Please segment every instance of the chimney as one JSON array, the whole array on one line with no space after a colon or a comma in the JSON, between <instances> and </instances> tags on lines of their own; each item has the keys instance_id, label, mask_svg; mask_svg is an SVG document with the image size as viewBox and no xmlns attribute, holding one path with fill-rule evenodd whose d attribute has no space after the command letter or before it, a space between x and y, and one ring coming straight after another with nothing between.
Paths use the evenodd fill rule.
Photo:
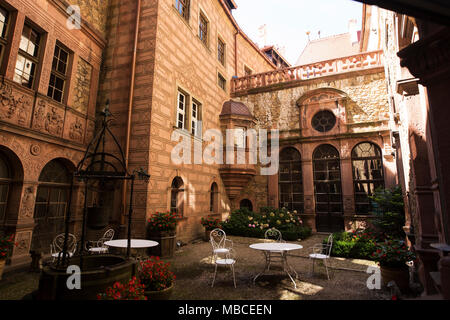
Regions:
<instances>
[{"instance_id":1,"label":"chimney","mask_svg":"<svg viewBox=\"0 0 450 320\"><path fill-rule=\"evenodd\" d=\"M355 19L351 19L353 20L349 20L348 27L348 32L350 35L351 43L353 44L358 43L358 35L357 24L357 20Z\"/></svg>"}]
</instances>

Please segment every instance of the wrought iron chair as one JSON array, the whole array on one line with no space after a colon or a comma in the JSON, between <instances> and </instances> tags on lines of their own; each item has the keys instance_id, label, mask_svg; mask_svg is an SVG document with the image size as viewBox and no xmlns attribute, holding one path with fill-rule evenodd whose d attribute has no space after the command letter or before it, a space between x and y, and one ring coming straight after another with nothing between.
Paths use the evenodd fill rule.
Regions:
<instances>
[{"instance_id":1,"label":"wrought iron chair","mask_svg":"<svg viewBox=\"0 0 450 320\"><path fill-rule=\"evenodd\" d=\"M115 233L114 229L108 229L104 234L98 241L92 242L91 243L93 246L85 249L91 253L102 254L109 252L108 251L108 246L104 245L105 242L113 239Z\"/></svg>"},{"instance_id":2,"label":"wrought iron chair","mask_svg":"<svg viewBox=\"0 0 450 320\"><path fill-rule=\"evenodd\" d=\"M274 228L271 228L265 231L265 242L277 242L282 243L286 242L282 239L282 234L278 229ZM268 270L270 270L270 264L272 261L279 262L283 262L283 254L288 254L278 250L273 250L275 251L270 251L266 257L267 260L268 258Z\"/></svg>"},{"instance_id":3,"label":"wrought iron chair","mask_svg":"<svg viewBox=\"0 0 450 320\"><path fill-rule=\"evenodd\" d=\"M65 234L63 233L56 236L53 241L50 245L50 252L54 263L60 256L62 259L63 253ZM67 245L67 253L68 257L72 257L75 254L77 246L77 241L76 236L70 233L68 234Z\"/></svg>"},{"instance_id":4,"label":"wrought iron chair","mask_svg":"<svg viewBox=\"0 0 450 320\"><path fill-rule=\"evenodd\" d=\"M211 263L217 259L218 258L220 258L220 255L225 255L232 249L233 245L233 244L232 240L226 238L226 234L225 231L219 228L216 228L210 232L210 242L212 246L212 250Z\"/></svg>"},{"instance_id":5,"label":"wrought iron chair","mask_svg":"<svg viewBox=\"0 0 450 320\"><path fill-rule=\"evenodd\" d=\"M311 246L312 252L309 256L310 260L312 260L312 273L314 273L314 264L316 260L321 260L324 264L326 269L328 281L330 279L327 262L330 258L333 241L333 236L334 235L330 234L327 241L327 244L325 245L322 243L317 244L312 247ZM330 266L331 268L331 264L330 262Z\"/></svg>"},{"instance_id":6,"label":"wrought iron chair","mask_svg":"<svg viewBox=\"0 0 450 320\"><path fill-rule=\"evenodd\" d=\"M228 248L224 258L221 258L215 259L214 264L215 262L215 268L213 281L211 287L213 287L216 279L217 271L218 266L229 266L232 272L234 285L235 289L236 287L236 282L234 266L236 262L236 257L234 249L230 248Z\"/></svg>"}]
</instances>

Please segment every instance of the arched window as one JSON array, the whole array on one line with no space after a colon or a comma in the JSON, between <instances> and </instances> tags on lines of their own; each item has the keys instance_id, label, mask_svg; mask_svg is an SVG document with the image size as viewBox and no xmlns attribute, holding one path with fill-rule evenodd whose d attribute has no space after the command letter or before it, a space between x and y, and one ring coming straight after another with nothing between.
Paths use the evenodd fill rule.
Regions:
<instances>
[{"instance_id":1,"label":"arched window","mask_svg":"<svg viewBox=\"0 0 450 320\"><path fill-rule=\"evenodd\" d=\"M183 217L184 211L183 213L184 196L183 198L184 188L183 190L184 183L181 177L175 177L172 182L171 189L171 195L170 210L172 213L176 213L178 217Z\"/></svg>"},{"instance_id":2,"label":"arched window","mask_svg":"<svg viewBox=\"0 0 450 320\"><path fill-rule=\"evenodd\" d=\"M5 217L8 199L12 177L11 171L8 163L6 159L0 154L0 223L3 223Z\"/></svg>"},{"instance_id":3,"label":"arched window","mask_svg":"<svg viewBox=\"0 0 450 320\"><path fill-rule=\"evenodd\" d=\"M372 203L369 198L369 196L373 195L375 189L379 187L384 187L383 169L381 149L373 143L367 142L356 145L352 151L352 159L353 175L355 199L355 204L356 214L369 214L372 210Z\"/></svg>"},{"instance_id":4,"label":"arched window","mask_svg":"<svg viewBox=\"0 0 450 320\"><path fill-rule=\"evenodd\" d=\"M218 212L218 187L216 183L212 183L210 193L210 211L214 213Z\"/></svg>"},{"instance_id":5,"label":"arched window","mask_svg":"<svg viewBox=\"0 0 450 320\"><path fill-rule=\"evenodd\" d=\"M316 209L316 226L318 231L323 232L334 232L343 230L344 224L343 219L342 196L340 161L339 152L331 145L326 144L320 146L314 151L313 156L314 182Z\"/></svg>"},{"instance_id":6,"label":"arched window","mask_svg":"<svg viewBox=\"0 0 450 320\"><path fill-rule=\"evenodd\" d=\"M42 252L49 252L49 246L56 235L65 231L64 225L65 215L68 208L68 201L71 178L71 175L65 164L61 160L57 159L49 162L43 169L39 177L39 185L37 191L34 214L35 226L33 233L32 245L32 250Z\"/></svg>"},{"instance_id":7,"label":"arched window","mask_svg":"<svg viewBox=\"0 0 450 320\"><path fill-rule=\"evenodd\" d=\"M244 199L240 201L240 209L247 208L248 210L253 211L253 206L252 202L248 199Z\"/></svg>"},{"instance_id":8,"label":"arched window","mask_svg":"<svg viewBox=\"0 0 450 320\"><path fill-rule=\"evenodd\" d=\"M279 206L280 208L284 207L291 211L295 210L299 213L303 213L304 207L304 202L303 187L302 174L301 155L294 147L289 147L282 150L280 154L280 159L279 166L280 164L279 177Z\"/></svg>"}]
</instances>

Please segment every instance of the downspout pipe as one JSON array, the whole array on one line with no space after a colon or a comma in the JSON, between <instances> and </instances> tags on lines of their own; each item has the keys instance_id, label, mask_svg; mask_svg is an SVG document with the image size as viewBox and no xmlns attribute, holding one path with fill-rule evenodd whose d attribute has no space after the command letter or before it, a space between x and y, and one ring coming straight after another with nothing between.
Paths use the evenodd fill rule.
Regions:
<instances>
[{"instance_id":1,"label":"downspout pipe","mask_svg":"<svg viewBox=\"0 0 450 320\"><path fill-rule=\"evenodd\" d=\"M135 33L133 49L133 53L131 67L131 77L130 82L129 101L128 110L127 125L126 140L125 147L125 167L128 171L131 130L132 115L134 98L135 77L136 71L137 50L139 35L140 16L141 10L141 0L137 0L137 10L135 28ZM122 210L121 223L122 227L125 223L126 205L126 199L128 180L124 180L122 192Z\"/></svg>"}]
</instances>

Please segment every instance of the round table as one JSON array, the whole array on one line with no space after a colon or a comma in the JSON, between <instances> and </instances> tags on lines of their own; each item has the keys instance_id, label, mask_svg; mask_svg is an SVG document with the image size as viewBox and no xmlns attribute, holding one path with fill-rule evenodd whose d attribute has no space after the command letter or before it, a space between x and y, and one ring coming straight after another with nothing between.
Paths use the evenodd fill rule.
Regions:
<instances>
[{"instance_id":1,"label":"round table","mask_svg":"<svg viewBox=\"0 0 450 320\"><path fill-rule=\"evenodd\" d=\"M157 246L159 243L155 241L142 239L131 239L130 248L131 249L144 249ZM111 247L123 249L127 248L128 244L128 239L115 239L117 240L112 240L104 242L104 245ZM141 257L140 255L136 254L136 258L140 259Z\"/></svg>"},{"instance_id":2,"label":"round table","mask_svg":"<svg viewBox=\"0 0 450 320\"><path fill-rule=\"evenodd\" d=\"M289 271L293 272L297 280L298 275L294 268L289 265L287 259L287 254L289 251L301 249L304 247L298 244L278 242L269 242L265 243L258 243L248 246L252 249L257 250L264 252L266 263L263 271L256 275L253 281L255 284L256 279L270 269L270 265L272 261L272 254L280 254L283 270L287 274L293 283L295 288L297 288L295 281Z\"/></svg>"}]
</instances>

